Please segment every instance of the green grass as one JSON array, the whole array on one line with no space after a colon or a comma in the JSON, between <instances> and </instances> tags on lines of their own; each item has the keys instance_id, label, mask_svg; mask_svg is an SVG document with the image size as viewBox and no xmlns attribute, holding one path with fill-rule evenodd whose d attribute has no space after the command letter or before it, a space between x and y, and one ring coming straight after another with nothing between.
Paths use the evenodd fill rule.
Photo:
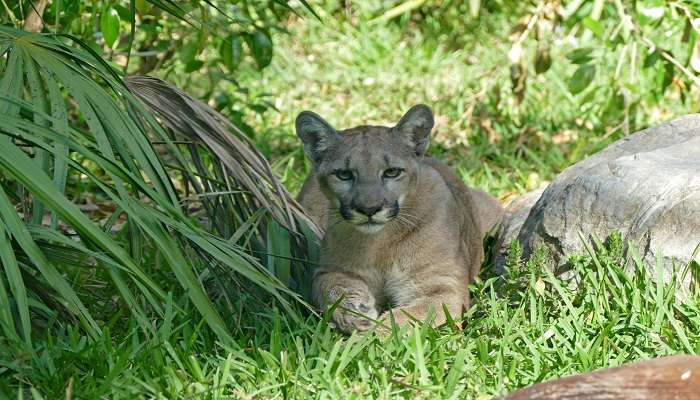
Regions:
<instances>
[{"instance_id":1,"label":"green grass","mask_svg":"<svg viewBox=\"0 0 700 400\"><path fill-rule=\"evenodd\" d=\"M326 320L310 316L300 324L274 308L268 309L246 299L237 299L243 312L231 318L238 318L235 345L221 346L196 318L177 325L171 324L173 301L169 300L165 321L156 326L158 337L146 341L134 326L130 335L111 336L108 329L101 340L91 341L76 328L64 327L58 335L43 338L35 354L12 352L19 347L5 341L0 347L0 392L12 398L10 385L34 390L37 398L60 398L71 392L75 398L125 398L142 397L222 399L231 398L489 398L540 381L569 374L620 365L625 362L678 353L700 353L700 299L696 296L682 303L676 302L674 284L654 283L633 251L625 251L620 236L612 236L607 245L571 260L580 281L578 291L571 288L569 283L553 276L543 266L547 255L539 253L527 262L518 259L519 248L513 245L507 275L479 281L473 288L475 305L465 317L465 330L435 329L425 326L409 328L383 340L372 334L345 337L330 329Z\"/></svg>"},{"instance_id":2,"label":"green grass","mask_svg":"<svg viewBox=\"0 0 700 400\"><path fill-rule=\"evenodd\" d=\"M372 334L347 337L331 330L326 321L295 305L300 320L271 300L239 288L233 280L221 283L215 271L197 263L197 278L208 290L214 308L222 314L233 342L222 344L177 285L166 285L162 309L147 331L122 305L115 305L100 291L109 279L102 273L73 272L65 277L103 312L95 316L100 334L94 339L71 320L38 304L28 304L44 326L33 326L32 347L8 336L0 336L0 398L139 398L206 399L299 398L462 398L485 399L543 380L647 358L679 353L700 353L700 300L696 294L678 303L674 282L662 283L646 273L647 268L613 235L607 244L570 260L580 283L577 288L547 272L545 253L521 261L517 246L512 247L506 275L499 277L484 276L472 288L475 305L465 317L464 331L417 327L383 340ZM392 124L414 103L427 103L436 111L437 123L431 154L450 163L468 184L487 190L505 200L546 183L558 172L624 134L694 110L697 94L690 93L680 102L672 90L667 100L652 104L633 98L636 109L603 110L607 93L590 91L573 97L566 89L566 79L576 67L564 61L555 63L548 73L531 77L523 103L517 104L511 92L506 59L509 29L518 14L495 13L464 25L464 32L436 34L438 21L427 21L420 29L410 20L373 25L368 22L377 10L361 10L338 21L318 8L324 21L294 19L288 22L289 36L276 35L274 64L261 72L245 68L236 79L251 90L251 99L267 99L270 92L278 111L245 115L258 134L253 138L289 189L297 191L309 168L291 128L298 112L307 108L318 112L339 129L365 123ZM141 260L157 278L169 283L174 279L160 256L146 252ZM614 74L615 63L600 65L599 81ZM564 41L551 56L560 61L569 49Z\"/></svg>"},{"instance_id":3,"label":"green grass","mask_svg":"<svg viewBox=\"0 0 700 400\"><path fill-rule=\"evenodd\" d=\"M599 46L598 42L572 44L566 31L552 37L552 67L543 74L530 73L524 98L519 103L513 93L507 55L511 47L510 30L526 12L522 11L484 13L478 21L465 20L462 33L434 26L442 21L439 7L433 8L421 21L405 18L385 24L372 24L371 19L378 14L366 2L358 2L349 16L337 10L333 15L323 12L340 6L329 0L320 7L323 23L312 18L292 20L288 27L290 34L277 36L275 59L263 72L244 70L235 78L252 92L251 98L272 93L277 111L270 110L263 114L249 113L248 120L257 132L256 143L276 164L276 170L288 187L296 191L309 170L293 131L295 116L304 109L316 111L338 129L364 124L393 125L409 107L418 103L428 104L437 115L430 152L456 168L467 183L479 187L505 199L546 184L561 170L628 133L648 127L697 109L699 96L672 86L662 97L652 99L653 81L649 76L655 71L642 71L633 63L624 63L619 67L615 52L601 48L596 78L590 88L576 95L569 93L568 80L578 66L567 60L566 55L578 46ZM613 90L626 92L628 106L615 103L619 96ZM532 58L535 49L530 45L523 50Z\"/></svg>"}]
</instances>

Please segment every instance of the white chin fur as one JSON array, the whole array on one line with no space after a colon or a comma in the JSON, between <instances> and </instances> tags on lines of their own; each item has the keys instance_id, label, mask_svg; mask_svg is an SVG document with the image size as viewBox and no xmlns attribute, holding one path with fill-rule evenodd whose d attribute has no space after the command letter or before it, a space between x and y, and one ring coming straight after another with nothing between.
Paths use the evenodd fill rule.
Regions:
<instances>
[{"instance_id":1,"label":"white chin fur","mask_svg":"<svg viewBox=\"0 0 700 400\"><path fill-rule=\"evenodd\" d=\"M367 234L373 234L377 233L383 229L384 228L384 224L363 224L359 225L355 225L356 229L362 233Z\"/></svg>"}]
</instances>

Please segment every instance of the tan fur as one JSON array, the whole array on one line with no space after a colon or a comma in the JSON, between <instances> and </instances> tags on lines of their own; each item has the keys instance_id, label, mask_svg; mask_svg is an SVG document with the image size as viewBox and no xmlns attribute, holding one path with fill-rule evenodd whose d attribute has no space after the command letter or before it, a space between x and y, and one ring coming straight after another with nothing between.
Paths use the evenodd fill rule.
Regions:
<instances>
[{"instance_id":1,"label":"tan fur","mask_svg":"<svg viewBox=\"0 0 700 400\"><path fill-rule=\"evenodd\" d=\"M402 195L399 216L388 222L379 232L372 234L361 233L355 226L335 216L336 201L329 189L324 186L323 172L318 169L307 178L300 194L300 201L317 223L326 230L322 241L320 261L314 277L313 288L314 302L321 307L327 307L342 298L340 306L332 316L337 326L344 331L367 330L373 325L369 319L378 319L387 325L390 320L389 311L398 325L402 325L414 318L421 321L433 317L435 325L446 323L443 304L455 320L470 306L468 286L478 273L483 259L483 237L500 220L504 212L499 203L486 193L466 187L450 168L436 160L420 156L415 158L415 167L406 172L408 185ZM352 135L364 136L361 145L352 144L347 151L372 153L382 151L392 151L395 147L383 145L390 129L381 127L360 127L340 133L347 140ZM373 168L373 163L368 161L357 168ZM397 157L406 155L397 150Z\"/></svg>"}]
</instances>

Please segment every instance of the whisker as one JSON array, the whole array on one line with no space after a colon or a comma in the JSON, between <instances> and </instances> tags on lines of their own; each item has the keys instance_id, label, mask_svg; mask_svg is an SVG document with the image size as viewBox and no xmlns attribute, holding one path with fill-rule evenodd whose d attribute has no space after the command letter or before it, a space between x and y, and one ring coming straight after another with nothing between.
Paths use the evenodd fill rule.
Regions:
<instances>
[{"instance_id":1,"label":"whisker","mask_svg":"<svg viewBox=\"0 0 700 400\"><path fill-rule=\"evenodd\" d=\"M344 221L344 219L340 213L338 208L330 207L328 209L329 213L328 218L329 218L328 223L328 227L327 225L326 230L328 230L334 227L340 223Z\"/></svg>"},{"instance_id":2,"label":"whisker","mask_svg":"<svg viewBox=\"0 0 700 400\"><path fill-rule=\"evenodd\" d=\"M401 215L397 215L396 220L398 222L402 225L409 228L413 228L417 227L417 224L415 222L408 219Z\"/></svg>"},{"instance_id":3,"label":"whisker","mask_svg":"<svg viewBox=\"0 0 700 400\"><path fill-rule=\"evenodd\" d=\"M397 216L397 217L400 216L405 219L410 221L416 224L421 222L422 221L421 218L407 212L400 212Z\"/></svg>"}]
</instances>

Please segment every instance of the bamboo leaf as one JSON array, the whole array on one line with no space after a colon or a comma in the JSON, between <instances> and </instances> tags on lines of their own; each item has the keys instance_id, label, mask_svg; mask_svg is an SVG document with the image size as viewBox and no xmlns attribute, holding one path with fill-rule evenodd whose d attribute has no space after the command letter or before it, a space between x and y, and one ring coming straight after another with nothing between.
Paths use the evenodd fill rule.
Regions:
<instances>
[{"instance_id":1,"label":"bamboo leaf","mask_svg":"<svg viewBox=\"0 0 700 400\"><path fill-rule=\"evenodd\" d=\"M40 227L29 228L33 238L37 239L41 239L59 244L67 248L71 248L77 250L81 254L89 256L102 263L108 268L110 276L123 299L139 321L142 328L151 328L153 326L149 322L144 311L129 288L123 276L123 272L128 272L114 260L103 253L90 250L79 242L66 237L53 230ZM145 330L150 333L150 329Z\"/></svg>"},{"instance_id":2,"label":"bamboo leaf","mask_svg":"<svg viewBox=\"0 0 700 400\"><path fill-rule=\"evenodd\" d=\"M17 308L19 312L22 328L22 332L26 341L31 340L31 327L29 317L29 309L27 303L26 291L19 271L19 267L15 258L14 253L10 245L10 239L7 235L3 225L0 225L0 265L4 271ZM16 337L16 330L14 320L11 310L10 298L5 288L4 280L0 275L0 319L3 330L8 337Z\"/></svg>"},{"instance_id":3,"label":"bamboo leaf","mask_svg":"<svg viewBox=\"0 0 700 400\"><path fill-rule=\"evenodd\" d=\"M26 49L20 48L25 60L25 64L27 71L27 77L33 105L43 113L48 112L48 101L46 97L46 91L38 72L34 61L27 57ZM48 173L49 169L49 155L44 149L36 149L36 153L34 158L38 168ZM43 219L44 209L43 203L39 201L32 202L32 223L36 225L40 225ZM38 124L48 126L48 121L41 117L41 113L34 113L34 121Z\"/></svg>"},{"instance_id":4,"label":"bamboo leaf","mask_svg":"<svg viewBox=\"0 0 700 400\"><path fill-rule=\"evenodd\" d=\"M6 151L0 152L0 165L9 175L25 185L30 192L41 200L62 219L67 222L84 237L95 243L112 255L133 274L143 282L161 298L165 297L164 292L140 269L134 263L123 248L100 230L98 226L88 219L77 207L62 196L45 174L32 171L31 162L27 156L12 144Z\"/></svg>"},{"instance_id":5,"label":"bamboo leaf","mask_svg":"<svg viewBox=\"0 0 700 400\"><path fill-rule=\"evenodd\" d=\"M42 71L42 75L45 79L50 105L50 112L53 119L52 124L58 129L62 131L66 131L68 127L68 116L64 100L61 94L58 84L51 74ZM64 194L68 175L68 165L66 159L68 156L68 146L57 141L54 148L53 167L53 183L61 193ZM56 228L58 223L56 215L52 213L51 218L51 224L52 230Z\"/></svg>"},{"instance_id":6,"label":"bamboo leaf","mask_svg":"<svg viewBox=\"0 0 700 400\"><path fill-rule=\"evenodd\" d=\"M8 230L18 243L19 247L24 251L32 262L51 286L65 302L64 305L80 319L86 331L95 338L99 335L98 326L85 306L70 285L61 275L55 267L46 258L34 241L12 206L5 192L0 189L0 218ZM3 161L10 160L19 161L17 152L22 152L13 145L1 153L0 157ZM5 162L0 162L0 166L4 166ZM26 165L32 162L22 163Z\"/></svg>"},{"instance_id":7,"label":"bamboo leaf","mask_svg":"<svg viewBox=\"0 0 700 400\"><path fill-rule=\"evenodd\" d=\"M112 47L119 36L119 27L120 19L118 14L116 10L112 7L107 7L102 13L100 20L100 25L103 36L108 47Z\"/></svg>"},{"instance_id":8,"label":"bamboo leaf","mask_svg":"<svg viewBox=\"0 0 700 400\"><path fill-rule=\"evenodd\" d=\"M13 51L8 54L6 68L0 81L0 93L10 97L13 97L18 99L22 97L23 77L24 77L21 58L16 51ZM17 115L19 112L19 106L9 102L4 101L0 101L0 115Z\"/></svg>"},{"instance_id":9,"label":"bamboo leaf","mask_svg":"<svg viewBox=\"0 0 700 400\"><path fill-rule=\"evenodd\" d=\"M267 260L268 270L277 277L284 283L289 286L291 282L291 257L292 257L290 245L291 238L288 232L273 220L269 220L267 226L267 239L268 249Z\"/></svg>"}]
</instances>

